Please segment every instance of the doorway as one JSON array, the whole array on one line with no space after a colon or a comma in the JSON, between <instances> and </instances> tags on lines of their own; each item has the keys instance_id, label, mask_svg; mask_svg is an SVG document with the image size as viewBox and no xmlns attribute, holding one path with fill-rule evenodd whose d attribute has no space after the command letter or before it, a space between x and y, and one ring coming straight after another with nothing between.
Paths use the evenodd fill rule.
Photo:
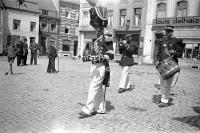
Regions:
<instances>
[{"instance_id":1,"label":"doorway","mask_svg":"<svg viewBox=\"0 0 200 133\"><path fill-rule=\"evenodd\" d=\"M41 53L42 55L46 55L47 54L46 47L47 38L45 37L41 37Z\"/></svg>"},{"instance_id":2,"label":"doorway","mask_svg":"<svg viewBox=\"0 0 200 133\"><path fill-rule=\"evenodd\" d=\"M78 41L74 41L74 56L77 56L77 51L78 45Z\"/></svg>"}]
</instances>

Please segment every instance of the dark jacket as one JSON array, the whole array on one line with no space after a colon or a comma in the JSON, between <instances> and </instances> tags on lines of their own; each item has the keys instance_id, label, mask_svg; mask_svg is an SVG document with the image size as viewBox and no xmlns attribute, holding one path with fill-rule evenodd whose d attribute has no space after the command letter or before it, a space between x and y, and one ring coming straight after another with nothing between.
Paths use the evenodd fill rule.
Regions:
<instances>
[{"instance_id":1,"label":"dark jacket","mask_svg":"<svg viewBox=\"0 0 200 133\"><path fill-rule=\"evenodd\" d=\"M166 54L166 50L171 51L169 50L174 50L175 52L172 57L173 57L173 58L178 64L178 57L181 57L182 55L183 50L182 45L183 45L182 40L183 39L178 39L174 37L170 37L166 38L162 41L164 42L160 44L158 48L158 51L156 56L156 60L160 62L167 58L168 57L170 56Z\"/></svg>"},{"instance_id":2,"label":"dark jacket","mask_svg":"<svg viewBox=\"0 0 200 133\"><path fill-rule=\"evenodd\" d=\"M133 56L132 58L134 52L136 48L136 43L132 41L128 42L126 43L128 44L121 44L119 47L119 51L122 55L121 60L119 64L121 66L132 66L134 65L134 61Z\"/></svg>"},{"instance_id":3,"label":"dark jacket","mask_svg":"<svg viewBox=\"0 0 200 133\"><path fill-rule=\"evenodd\" d=\"M20 40L16 45L17 52L16 53L17 56L22 56L23 55L23 51L22 42Z\"/></svg>"},{"instance_id":4,"label":"dark jacket","mask_svg":"<svg viewBox=\"0 0 200 133\"><path fill-rule=\"evenodd\" d=\"M28 44L26 42L22 42L22 46L23 54L21 55L26 56L28 53Z\"/></svg>"},{"instance_id":5,"label":"dark jacket","mask_svg":"<svg viewBox=\"0 0 200 133\"><path fill-rule=\"evenodd\" d=\"M37 43L31 43L30 46L31 54L37 54L37 49L38 51L39 47Z\"/></svg>"},{"instance_id":6,"label":"dark jacket","mask_svg":"<svg viewBox=\"0 0 200 133\"><path fill-rule=\"evenodd\" d=\"M48 47L48 58L51 58L52 59L57 57L57 51L55 47L51 45Z\"/></svg>"}]
</instances>

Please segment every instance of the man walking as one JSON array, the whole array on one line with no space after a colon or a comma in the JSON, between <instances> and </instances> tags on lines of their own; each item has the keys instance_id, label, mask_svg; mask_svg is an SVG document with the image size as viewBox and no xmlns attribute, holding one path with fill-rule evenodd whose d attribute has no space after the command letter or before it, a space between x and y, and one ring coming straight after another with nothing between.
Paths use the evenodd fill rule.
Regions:
<instances>
[{"instance_id":1,"label":"man walking","mask_svg":"<svg viewBox=\"0 0 200 133\"><path fill-rule=\"evenodd\" d=\"M31 54L30 65L32 65L33 63L33 59L34 61L35 66L36 64L37 66L37 55L38 45L39 44L35 43L35 38L33 38L32 37L30 46Z\"/></svg>"},{"instance_id":2,"label":"man walking","mask_svg":"<svg viewBox=\"0 0 200 133\"><path fill-rule=\"evenodd\" d=\"M50 72L55 73L56 72L55 65L55 59L57 56L57 51L55 45L55 41L54 40L50 40L50 43L48 49L48 55L49 61L48 65L47 70L48 73L52 73Z\"/></svg>"}]
</instances>

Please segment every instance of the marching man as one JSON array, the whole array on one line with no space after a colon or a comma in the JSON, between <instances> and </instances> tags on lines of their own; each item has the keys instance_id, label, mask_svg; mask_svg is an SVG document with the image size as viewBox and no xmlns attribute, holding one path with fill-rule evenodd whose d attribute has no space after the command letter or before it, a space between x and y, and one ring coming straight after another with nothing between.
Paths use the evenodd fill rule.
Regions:
<instances>
[{"instance_id":1,"label":"marching man","mask_svg":"<svg viewBox=\"0 0 200 133\"><path fill-rule=\"evenodd\" d=\"M89 58L85 60L87 60L92 62L91 67L91 80L89 88L88 96L86 104L83 108L81 112L79 114L79 118L84 118L89 117L97 113L101 113L102 114L106 113L105 96L106 91L106 87L109 87L110 71L109 67L109 63L108 61L113 59L114 57L113 44L112 39L112 35L108 33L105 33L104 29L107 25L107 10L106 8L98 7L94 6L96 7L90 9L90 16L91 18L90 23L95 29L97 33L97 38L93 40L93 46L90 55L91 56L85 57L82 58ZM105 87L105 89L103 89L103 84ZM101 14L105 14L105 16L103 15Z\"/></svg>"}]
</instances>

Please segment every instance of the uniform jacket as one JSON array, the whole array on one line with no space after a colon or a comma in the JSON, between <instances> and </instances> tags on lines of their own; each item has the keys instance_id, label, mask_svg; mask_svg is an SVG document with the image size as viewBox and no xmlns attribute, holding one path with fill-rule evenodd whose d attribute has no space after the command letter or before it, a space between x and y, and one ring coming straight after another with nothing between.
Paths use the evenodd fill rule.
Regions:
<instances>
[{"instance_id":1,"label":"uniform jacket","mask_svg":"<svg viewBox=\"0 0 200 133\"><path fill-rule=\"evenodd\" d=\"M48 58L51 58L52 59L57 57L57 51L55 47L51 45L48 47Z\"/></svg>"},{"instance_id":2,"label":"uniform jacket","mask_svg":"<svg viewBox=\"0 0 200 133\"><path fill-rule=\"evenodd\" d=\"M23 55L24 56L28 54L28 44L26 42L22 42Z\"/></svg>"},{"instance_id":3,"label":"uniform jacket","mask_svg":"<svg viewBox=\"0 0 200 133\"><path fill-rule=\"evenodd\" d=\"M174 37L170 37L166 38L162 41L164 42L160 44L158 50L156 57L157 58L156 60L160 62L170 56L166 54L166 49L168 49L168 51L173 50L175 51L175 54L172 56L174 60L178 63L178 57L181 57L182 55L183 50L182 45L182 39L178 39Z\"/></svg>"},{"instance_id":4,"label":"uniform jacket","mask_svg":"<svg viewBox=\"0 0 200 133\"><path fill-rule=\"evenodd\" d=\"M39 49L38 46L38 44L36 43L31 43L30 46L31 54L37 54L37 50Z\"/></svg>"},{"instance_id":5,"label":"uniform jacket","mask_svg":"<svg viewBox=\"0 0 200 133\"><path fill-rule=\"evenodd\" d=\"M129 43L128 41L126 45L123 44L119 46L119 50L121 54L122 53L121 61L120 61L119 65L122 66L133 66L134 64L134 60L132 56L133 56L133 52L135 51L136 47L136 46L135 42L131 41Z\"/></svg>"}]
</instances>

